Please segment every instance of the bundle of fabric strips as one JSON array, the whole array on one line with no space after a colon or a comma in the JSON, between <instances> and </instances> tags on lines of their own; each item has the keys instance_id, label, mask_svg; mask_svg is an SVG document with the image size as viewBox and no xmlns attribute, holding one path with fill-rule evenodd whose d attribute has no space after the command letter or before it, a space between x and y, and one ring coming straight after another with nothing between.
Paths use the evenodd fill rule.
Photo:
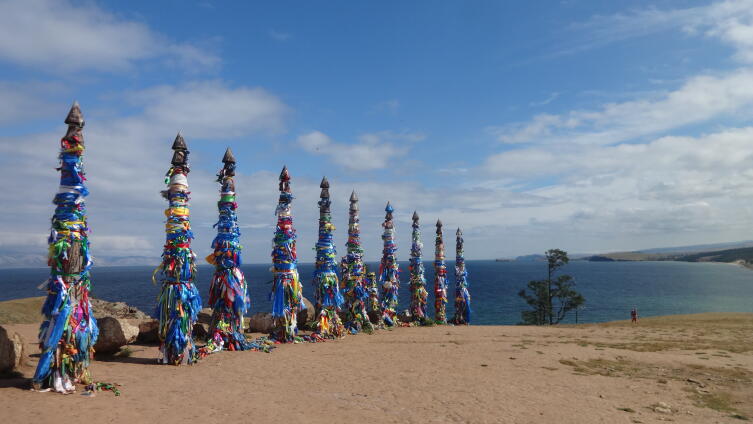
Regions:
<instances>
[{"instance_id":1,"label":"bundle of fabric strips","mask_svg":"<svg viewBox=\"0 0 753 424\"><path fill-rule=\"evenodd\" d=\"M364 286L368 293L367 308L371 324L381 324L381 315L382 317L381 304L379 298L379 291L378 280L376 273L368 271L366 266L364 264L364 271L365 275L364 282Z\"/></svg>"},{"instance_id":2,"label":"bundle of fabric strips","mask_svg":"<svg viewBox=\"0 0 753 424\"><path fill-rule=\"evenodd\" d=\"M218 202L219 220L214 226L218 232L212 243L213 253L206 257L207 262L216 266L209 289L209 303L213 309L206 346L199 349L202 354L220 351L224 349L232 351L247 350L258 350L269 351L269 346L262 340L248 341L243 333L243 319L249 308L250 302L247 292L247 282L240 267L242 263L241 256L240 232L236 212L237 207L234 180L236 161L229 147L222 160L223 168L219 171L217 180L220 184L220 198Z\"/></svg>"},{"instance_id":3,"label":"bundle of fabric strips","mask_svg":"<svg viewBox=\"0 0 753 424\"><path fill-rule=\"evenodd\" d=\"M437 220L436 227L435 250L435 259L434 263L435 275L434 293L435 295L435 323L440 324L447 324L446 312L447 296L447 279L446 281L447 271L445 261L445 252L443 240L442 225L441 220Z\"/></svg>"},{"instance_id":4,"label":"bundle of fabric strips","mask_svg":"<svg viewBox=\"0 0 753 424\"><path fill-rule=\"evenodd\" d=\"M117 397L121 395L120 388L119 390L120 385L115 383L98 382L89 384L85 388L86 392L89 396L93 396L97 391L109 391L113 393Z\"/></svg>"},{"instance_id":5,"label":"bundle of fabric strips","mask_svg":"<svg viewBox=\"0 0 753 424\"><path fill-rule=\"evenodd\" d=\"M393 221L393 215L394 209L388 201L385 211L386 211L385 220L382 225L384 230L382 237L383 241L383 254L380 265L379 274L379 279L382 289L382 299L381 303L382 319L384 324L390 327L399 325L396 309L398 305L399 279L399 266L396 258L395 231Z\"/></svg>"},{"instance_id":6,"label":"bundle of fabric strips","mask_svg":"<svg viewBox=\"0 0 753 424\"><path fill-rule=\"evenodd\" d=\"M369 289L366 285L365 270L363 262L363 251L360 240L359 210L357 193L352 192L350 199L347 250L347 255L341 259L342 281L345 300L345 327L353 334L363 331L370 332L374 330L369 318L367 311L367 305L369 298Z\"/></svg>"},{"instance_id":7,"label":"bundle of fabric strips","mask_svg":"<svg viewBox=\"0 0 753 424\"><path fill-rule=\"evenodd\" d=\"M316 334L323 338L339 338L345 336L345 329L338 314L344 302L340 289L337 273L336 252L333 240L333 232L335 228L331 221L331 204L328 181L325 176L320 183L321 191L319 205L320 214L319 223L318 240L315 246L316 256L315 269L313 278L316 306L319 313L317 323Z\"/></svg>"},{"instance_id":8,"label":"bundle of fabric strips","mask_svg":"<svg viewBox=\"0 0 753 424\"><path fill-rule=\"evenodd\" d=\"M410 283L411 301L410 306L411 318L413 322L419 323L423 323L427 316L427 303L428 293L425 287L426 285L424 266L422 260L422 251L423 245L421 241L420 231L419 216L415 210L412 219L412 237L411 254L409 266Z\"/></svg>"},{"instance_id":9,"label":"bundle of fabric strips","mask_svg":"<svg viewBox=\"0 0 753 424\"><path fill-rule=\"evenodd\" d=\"M91 377L88 369L98 335L98 329L89 298L91 286L90 273L92 262L89 250L87 216L84 198L89 194L86 186L82 158L84 150L83 132L84 120L78 104L74 102L65 121L68 126L67 134L61 139L60 166L60 188L53 200L56 207L52 220L52 230L48 240L50 276L46 284L48 295L41 309L45 319L41 325L39 333L40 358L32 382L35 390L68 393L75 391L75 383L91 384Z\"/></svg>"},{"instance_id":10,"label":"bundle of fabric strips","mask_svg":"<svg viewBox=\"0 0 753 424\"><path fill-rule=\"evenodd\" d=\"M189 196L187 175L190 171L187 160L189 152L182 136L178 133L172 147L174 152L170 168L166 176L167 189L161 193L169 201L169 207L165 212L166 218L166 240L162 257L162 262L153 272L153 283L159 278L162 285L156 313L159 318L160 357L158 362L175 365L195 363L198 355L192 334L193 326L197 319L202 303L199 293L194 284L196 273L195 255L190 246L193 235L190 227L189 210Z\"/></svg>"},{"instance_id":11,"label":"bundle of fabric strips","mask_svg":"<svg viewBox=\"0 0 753 424\"><path fill-rule=\"evenodd\" d=\"M297 317L298 312L305 308L303 302L302 287L297 268L296 243L296 234L293 224L291 209L291 204L293 197L290 185L290 176L286 166L280 174L279 189L280 193L278 205L276 211L277 223L272 254L273 266L272 270L274 275L271 296L273 304L272 315L274 319L274 328L270 337L275 341L284 343L298 341L296 337L298 332Z\"/></svg>"},{"instance_id":12,"label":"bundle of fabric strips","mask_svg":"<svg viewBox=\"0 0 753 424\"><path fill-rule=\"evenodd\" d=\"M465 325L470 324L470 316L471 312L470 301L470 295L468 290L467 273L465 266L463 244L464 243L462 230L458 228L456 234L456 253L455 276L456 289L455 292L455 315L452 323L458 325Z\"/></svg>"}]
</instances>

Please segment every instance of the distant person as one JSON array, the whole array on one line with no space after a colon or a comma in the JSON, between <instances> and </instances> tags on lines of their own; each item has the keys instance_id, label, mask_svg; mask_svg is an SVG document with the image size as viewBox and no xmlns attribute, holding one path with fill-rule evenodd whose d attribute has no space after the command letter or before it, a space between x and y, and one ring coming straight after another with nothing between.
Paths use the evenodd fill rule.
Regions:
<instances>
[{"instance_id":1,"label":"distant person","mask_svg":"<svg viewBox=\"0 0 753 424\"><path fill-rule=\"evenodd\" d=\"M631 323L637 323L638 321L638 315L637 308L634 307L631 311L630 313L631 317Z\"/></svg>"}]
</instances>

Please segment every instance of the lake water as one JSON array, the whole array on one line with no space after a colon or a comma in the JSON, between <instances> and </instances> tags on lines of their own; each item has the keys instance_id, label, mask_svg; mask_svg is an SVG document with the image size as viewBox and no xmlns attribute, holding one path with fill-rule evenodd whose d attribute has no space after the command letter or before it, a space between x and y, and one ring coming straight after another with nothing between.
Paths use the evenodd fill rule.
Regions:
<instances>
[{"instance_id":1,"label":"lake water","mask_svg":"<svg viewBox=\"0 0 753 424\"><path fill-rule=\"evenodd\" d=\"M579 322L598 322L628 319L631 307L637 307L641 316L711 312L753 312L753 271L732 265L703 263L665 262L593 262L575 261L564 267L563 272L575 278L578 289L586 299L585 308L579 312ZM517 324L520 320L520 313L526 306L516 293L530 280L545 278L547 265L543 262L517 262L467 261L472 302L472 324ZM151 314L160 288L151 284L152 267L98 267L92 271L93 296L110 301L123 301ZM36 287L47 278L48 269L0 269L0 301L18 298L46 295ZM250 313L271 311L271 303L268 299L271 283L270 265L244 265L242 269L247 276L252 305ZM197 284L205 304L213 267L199 266ZM409 303L407 263L401 263L400 309L407 308ZM299 269L304 286L304 295L310 299L314 298L311 283L313 264L300 264ZM448 316L453 315L454 275L453 261L447 261L450 282ZM429 309L433 316L433 268L430 261L426 270L429 294ZM567 322L574 322L574 315L567 318Z\"/></svg>"}]
</instances>

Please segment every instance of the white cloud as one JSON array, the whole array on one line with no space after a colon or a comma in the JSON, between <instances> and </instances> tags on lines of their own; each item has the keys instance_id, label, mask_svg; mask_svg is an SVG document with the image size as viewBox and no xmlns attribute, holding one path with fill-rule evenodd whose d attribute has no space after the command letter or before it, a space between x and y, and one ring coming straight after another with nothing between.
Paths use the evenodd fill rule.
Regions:
<instances>
[{"instance_id":1,"label":"white cloud","mask_svg":"<svg viewBox=\"0 0 753 424\"><path fill-rule=\"evenodd\" d=\"M277 41L283 42L292 39L293 35L290 33L279 31L272 29L271 28L268 32L269 37Z\"/></svg>"},{"instance_id":2,"label":"white cloud","mask_svg":"<svg viewBox=\"0 0 753 424\"><path fill-rule=\"evenodd\" d=\"M572 24L570 29L587 37L576 46L563 49L557 54L569 54L592 48L604 46L611 43L638 37L642 37L666 31L682 31L691 36L700 35L720 40L736 49L735 57L740 61L748 63L753 62L753 33L751 29L753 22L753 4L748 0L727 0L714 2L708 5L679 9L660 9L652 7L638 9L625 13L604 16L599 14L584 22Z\"/></svg>"},{"instance_id":3,"label":"white cloud","mask_svg":"<svg viewBox=\"0 0 753 424\"><path fill-rule=\"evenodd\" d=\"M392 114L396 114L400 107L400 101L397 99L390 99L377 103L374 107L374 112L384 112Z\"/></svg>"},{"instance_id":4,"label":"white cloud","mask_svg":"<svg viewBox=\"0 0 753 424\"><path fill-rule=\"evenodd\" d=\"M57 109L65 105L61 102L56 104L50 101L50 97L57 97L55 95L64 91L61 85L53 83L36 82L32 83L16 83L0 82L0 124L11 123L17 123L23 121L48 117Z\"/></svg>"},{"instance_id":5,"label":"white cloud","mask_svg":"<svg viewBox=\"0 0 753 424\"><path fill-rule=\"evenodd\" d=\"M532 107L539 107L547 105L556 100L562 94L558 92L553 92L546 98L540 101L535 101L528 103Z\"/></svg>"},{"instance_id":6,"label":"white cloud","mask_svg":"<svg viewBox=\"0 0 753 424\"><path fill-rule=\"evenodd\" d=\"M220 59L211 52L189 44L172 42L143 23L118 17L89 2L82 4L75 4L69 1L37 0L4 0L0 6L0 59L52 72L92 69L103 71L122 71L132 69L138 62L149 59L163 59L193 70L200 68L211 68L219 65Z\"/></svg>"},{"instance_id":7,"label":"white cloud","mask_svg":"<svg viewBox=\"0 0 753 424\"><path fill-rule=\"evenodd\" d=\"M595 110L576 110L563 114L539 114L526 123L513 124L496 129L499 140L505 143L563 143L586 144L609 144L658 133L688 125L704 122L723 116L729 116L753 111L753 69L743 68L723 75L702 75L688 79L680 88L653 99L643 99L617 103L608 103Z\"/></svg>"},{"instance_id":8,"label":"white cloud","mask_svg":"<svg viewBox=\"0 0 753 424\"><path fill-rule=\"evenodd\" d=\"M557 246L576 253L741 239L753 217L753 173L747 167L753 157L753 128L731 129L694 137L660 137L672 129L725 116L745 115L751 108L753 77L746 67L735 71L691 77L671 92L606 104L595 109L541 115L517 126L506 127L500 135L506 143L539 141L491 156L479 170L461 162L446 164L435 172L462 176L455 179L474 183L426 186L416 182L415 173L386 187L382 182L330 177L337 247L344 252L348 194L355 188L361 199L363 240L368 260L378 259L381 248L380 227L387 199L397 208L399 258L408 258L411 213L415 208L421 216L425 244L432 245L435 219L443 219L450 258L454 228L465 228L467 257L488 258L534 252ZM195 159L212 144L201 145L194 139L239 138L256 132L271 133L284 131L287 107L276 97L257 88L233 87L219 80L145 89L124 97L138 110L129 115L89 120L86 127L87 150L85 160L92 195L88 198L93 254L103 258L113 255L151 257L158 263L163 239L165 202L159 195L171 153L169 148L177 129L182 129ZM0 166L20 184L8 184L3 195L14 201L0 203L0 213L17 228L29 229L31 237L6 227L0 233L0 265L8 264L6 252L42 252L53 206L49 202L57 186L56 153L63 127L50 133L0 138ZM303 149L350 170L385 169L427 136L420 133L387 131L363 134L348 143L318 131L311 131L296 139ZM277 172L238 174L239 215L246 262L268 262L277 196ZM190 175L194 248L200 258L208 253L216 217L217 185L211 172L196 168ZM298 176L299 170L291 169L295 199L293 206L301 260L311 261L316 237L318 180ZM730 19L728 27L716 23L717 34L684 18L671 26L728 42L739 52L745 51L746 31ZM125 69L146 58L125 48L126 54L109 60L106 69ZM652 134L654 139L640 144L625 143ZM0 40L0 56L9 57ZM657 27L667 20L654 16Z\"/></svg>"},{"instance_id":9,"label":"white cloud","mask_svg":"<svg viewBox=\"0 0 753 424\"><path fill-rule=\"evenodd\" d=\"M650 246L651 240L664 245L669 238L681 245L684 237L689 241L707 238L718 241L740 239L739 234L753 218L753 208L748 206L753 199L753 172L750 167L753 156L753 127L726 130L698 137L663 137L644 144L622 144L614 146L581 146L576 149L552 150L547 146L537 146L505 152L489 158L484 167L486 171L515 183L541 179L555 179L546 186L525 191L550 201L529 216L537 217L536 226L546 228L556 227L560 237L570 232L592 240L603 248L611 244L611 249ZM616 242L604 240L599 242L597 237L605 237Z\"/></svg>"},{"instance_id":10,"label":"white cloud","mask_svg":"<svg viewBox=\"0 0 753 424\"><path fill-rule=\"evenodd\" d=\"M125 117L117 116L105 119L88 119L84 132L87 147L84 159L91 196L87 200L94 255L102 257L125 256L154 257L157 262L163 239L165 202L158 193L164 189L164 174L168 167L171 154L170 147L177 130L181 125L189 148L199 147L196 138L204 137L210 139L246 136L258 132L278 131L283 129L283 115L287 107L275 97L258 89L229 87L219 83L197 83L179 87L162 87L130 95L129 99L138 107L135 114ZM10 184L4 194L13 201L0 203L0 212L10 221L34 233L42 234L49 230L49 219L53 212L52 197L58 185L59 175L55 170L60 137L65 133L61 125L53 132L0 138L0 165L19 184ZM196 248L199 253L208 252L213 230L210 223L216 222L216 206L218 189L213 173L194 168L189 177L191 185L194 229L201 242ZM11 240L0 244L0 248L11 245L21 250L23 239L13 235L14 229L0 230L0 240ZM38 237L24 251L37 250L47 236ZM59 113L58 122L65 118L66 108ZM84 116L90 110L82 104ZM167 107L170 111L163 112L158 109ZM264 218L272 212L264 210ZM184 113L186 121L179 120ZM222 156L219 150L216 162Z\"/></svg>"},{"instance_id":11,"label":"white cloud","mask_svg":"<svg viewBox=\"0 0 753 424\"><path fill-rule=\"evenodd\" d=\"M404 143L423 140L424 135L419 133L400 133L388 132L370 133L359 135L357 143L340 143L333 140L323 132L313 131L298 137L298 144L310 153L318 155L327 155L332 162L351 170L373 170L385 168L397 157L408 151ZM402 142L404 146L399 146L396 142Z\"/></svg>"},{"instance_id":12,"label":"white cloud","mask_svg":"<svg viewBox=\"0 0 753 424\"><path fill-rule=\"evenodd\" d=\"M539 178L554 176L581 178L589 177L598 178L629 173L634 177L677 172L702 172L717 173L716 178L725 175L725 181L746 171L750 161L753 157L753 128L748 127L728 130L698 137L663 137L644 144L621 144L613 146L580 146L576 148L563 149L549 146L536 146L499 153L488 158L484 165L485 170L494 175L518 179Z\"/></svg>"},{"instance_id":13,"label":"white cloud","mask_svg":"<svg viewBox=\"0 0 753 424\"><path fill-rule=\"evenodd\" d=\"M219 138L237 137L254 132L278 133L284 130L284 120L289 110L287 106L277 97L260 88L239 87L233 88L219 81L202 81L179 86L161 86L134 93L128 96L131 102L144 107L144 115L168 127L179 129L196 137Z\"/></svg>"},{"instance_id":14,"label":"white cloud","mask_svg":"<svg viewBox=\"0 0 753 424\"><path fill-rule=\"evenodd\" d=\"M538 171L521 176L512 171L491 176L509 181L503 185L427 187L411 179L387 186L378 181L360 181L330 177L336 245L342 255L346 236L348 195L354 188L360 197L363 240L368 260L377 260L381 251L380 228L387 199L395 205L400 259L408 257L410 241L410 215L415 208L420 214L425 244L431 246L436 218L444 220L447 245L451 246L455 227L465 228L467 257L489 258L541 251L558 246L572 252L594 252L670 244L693 244L700 240L721 241L739 239L753 217L753 174L748 165L753 159L753 127L719 132L700 137L663 137L645 145L585 146L577 152L541 154L545 145L519 151L515 158L494 157L502 170L510 164ZM173 134L156 136L150 130L163 124L141 117L145 124L126 128L112 123L87 122L87 146L86 165L92 194L88 200L93 253L101 258L117 255L159 258L163 237L165 202L159 195L170 156L169 148ZM0 205L4 219L38 234L24 252L42 250L52 208L49 200L56 187L55 156L58 133L25 140L24 148L16 151L17 143L0 143L0 158L6 158L12 149L14 160L3 160L2 167L26 183L7 188L6 195L18 201ZM243 234L244 257L247 262L268 262L277 196L277 172L261 171L237 176L239 219ZM293 209L301 261L312 261L317 232L319 180L299 176L299 170L292 168ZM216 219L217 185L211 173L194 168L189 177L192 193L192 221L196 238L194 248L200 258L209 253L209 246L215 232L210 226ZM508 187L531 179L556 176L556 182L546 187L515 190ZM328 136L309 133L308 147L332 147ZM24 234L1 232L0 239L15 249ZM190 148L195 144L190 134L185 134Z\"/></svg>"},{"instance_id":15,"label":"white cloud","mask_svg":"<svg viewBox=\"0 0 753 424\"><path fill-rule=\"evenodd\" d=\"M673 10L646 9L631 13L596 18L573 28L588 34L591 40L578 48L589 48L620 40L669 30L682 31L690 37L705 37L717 40L733 48L731 55L741 63L736 69L723 72L706 71L702 74L686 78L677 88L663 93L637 94L633 100L608 102L599 107L533 116L529 121L490 129L509 150L487 157L480 170L491 178L477 184L492 190L509 188L537 199L530 206L511 210L510 205L502 205L506 234L526 245L525 237L548 240L549 245L576 246L577 251L588 252L642 248L658 245L678 245L698 242L739 240L753 219L753 193L751 163L753 159L753 127L719 129L719 122L742 121L753 112L753 26L753 4L749 1L727 1L696 8ZM717 122L717 129L697 136L672 136L677 129ZM470 212L465 218L477 222L484 217Z\"/></svg>"}]
</instances>

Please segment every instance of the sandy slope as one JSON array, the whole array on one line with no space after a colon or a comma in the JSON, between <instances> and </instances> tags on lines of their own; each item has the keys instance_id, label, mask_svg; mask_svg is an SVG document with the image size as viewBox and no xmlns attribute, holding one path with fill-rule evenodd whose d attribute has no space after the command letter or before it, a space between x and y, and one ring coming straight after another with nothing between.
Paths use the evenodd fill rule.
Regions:
<instances>
[{"instance_id":1,"label":"sandy slope","mask_svg":"<svg viewBox=\"0 0 753 424\"><path fill-rule=\"evenodd\" d=\"M188 422L425 423L461 422L486 423L648 423L671 421L682 423L741 423L733 414L753 416L753 314L707 314L643 320L637 328L623 323L552 328L493 326L406 328L315 344L285 345L268 354L253 352L226 352L213 355L192 368L155 365L156 346L133 346L133 356L94 362L92 369L96 380L121 383L121 397L103 391L95 397L30 392L22 378L0 380L0 414L7 423L88 422ZM30 341L37 328L33 325L13 325ZM655 413L653 405L663 401L671 407L672 413ZM36 358L30 357L25 376L32 374Z\"/></svg>"}]
</instances>

